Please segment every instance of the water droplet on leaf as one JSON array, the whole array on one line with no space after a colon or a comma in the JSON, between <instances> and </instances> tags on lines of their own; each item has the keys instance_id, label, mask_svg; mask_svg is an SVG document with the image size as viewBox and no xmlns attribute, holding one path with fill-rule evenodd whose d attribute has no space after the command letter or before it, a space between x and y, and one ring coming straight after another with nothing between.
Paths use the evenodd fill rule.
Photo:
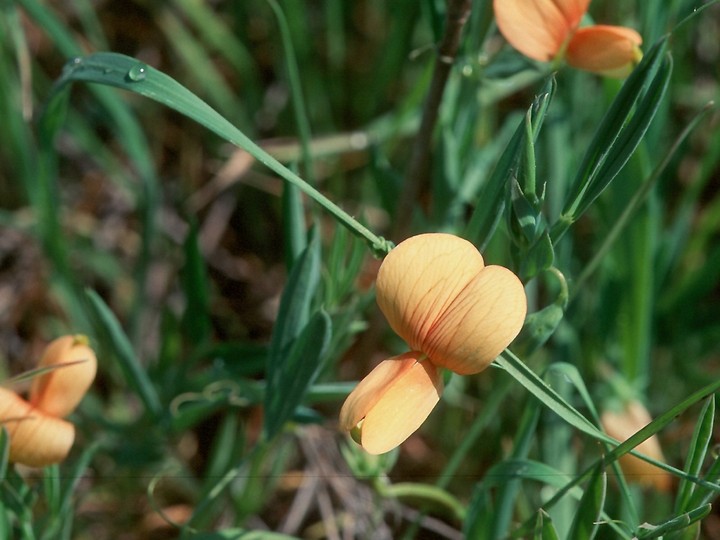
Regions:
<instances>
[{"instance_id":1,"label":"water droplet on leaf","mask_svg":"<svg viewBox=\"0 0 720 540\"><path fill-rule=\"evenodd\" d=\"M139 63L131 67L126 76L127 79L132 82L137 82L141 81L145 79L147 75L147 65Z\"/></svg>"}]
</instances>

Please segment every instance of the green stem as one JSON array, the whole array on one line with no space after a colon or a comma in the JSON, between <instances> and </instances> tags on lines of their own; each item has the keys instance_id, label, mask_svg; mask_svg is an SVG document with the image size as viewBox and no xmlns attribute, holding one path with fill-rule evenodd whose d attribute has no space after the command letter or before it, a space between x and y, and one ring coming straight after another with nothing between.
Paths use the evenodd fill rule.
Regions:
<instances>
[{"instance_id":1,"label":"green stem","mask_svg":"<svg viewBox=\"0 0 720 540\"><path fill-rule=\"evenodd\" d=\"M407 483L388 484L383 482L382 478L377 478L375 482L375 488L380 495L387 498L397 498L395 499L409 498L423 501L444 507L450 511L454 518L462 522L467 514L467 508L457 499L443 489L436 486L424 484L405 482Z\"/></svg>"}]
</instances>

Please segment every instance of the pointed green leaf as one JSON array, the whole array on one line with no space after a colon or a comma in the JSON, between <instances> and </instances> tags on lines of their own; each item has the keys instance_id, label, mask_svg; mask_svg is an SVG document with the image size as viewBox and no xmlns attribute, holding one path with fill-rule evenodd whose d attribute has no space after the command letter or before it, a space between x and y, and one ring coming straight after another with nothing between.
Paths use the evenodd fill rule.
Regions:
<instances>
[{"instance_id":1,"label":"pointed green leaf","mask_svg":"<svg viewBox=\"0 0 720 540\"><path fill-rule=\"evenodd\" d=\"M87 290L86 295L88 300L87 304L95 331L99 339L104 344L103 351L114 355L129 387L135 391L145 406L146 410L157 418L162 414L162 405L157 392L144 367L136 356L130 341L117 318L100 296L92 290Z\"/></svg>"},{"instance_id":2,"label":"pointed green leaf","mask_svg":"<svg viewBox=\"0 0 720 540\"><path fill-rule=\"evenodd\" d=\"M320 246L317 229L313 229L307 246L293 266L282 295L280 302L277 319L274 326L269 349L266 366L266 378L270 387L276 386L282 364L295 340L303 330L308 322L312 304L319 284L321 267Z\"/></svg>"},{"instance_id":3,"label":"pointed green leaf","mask_svg":"<svg viewBox=\"0 0 720 540\"><path fill-rule=\"evenodd\" d=\"M200 250L199 244L197 224L195 220L191 220L190 228L183 246L185 257L184 265L181 271L182 284L186 300L186 305L182 320L184 333L194 345L199 345L208 340L211 332L211 323L209 319L210 306L208 286L208 278L203 257Z\"/></svg>"},{"instance_id":4,"label":"pointed green leaf","mask_svg":"<svg viewBox=\"0 0 720 540\"><path fill-rule=\"evenodd\" d=\"M581 500L568 537L579 540L592 540L596 535L598 528L605 501L607 485L607 476L604 471L604 467L599 466L592 475Z\"/></svg>"},{"instance_id":5,"label":"pointed green leaf","mask_svg":"<svg viewBox=\"0 0 720 540\"><path fill-rule=\"evenodd\" d=\"M637 67L625 82L603 119L585 155L568 197L561 216L552 228L552 240L557 241L567 229L592 203L611 182L633 153L642 139L654 117L664 96L672 69L672 63L666 55L667 37L664 37L651 48Z\"/></svg>"},{"instance_id":6,"label":"pointed green leaf","mask_svg":"<svg viewBox=\"0 0 720 540\"><path fill-rule=\"evenodd\" d=\"M551 518L550 515L541 508L537 513L537 517L533 539L535 540L559 540L559 537Z\"/></svg>"},{"instance_id":7,"label":"pointed green leaf","mask_svg":"<svg viewBox=\"0 0 720 540\"><path fill-rule=\"evenodd\" d=\"M300 335L293 343L286 356L279 361L274 370L275 376L268 380L265 397L265 406L264 427L266 438L271 438L279 432L283 426L293 415L296 409L300 405L308 390L319 373L325 353L331 337L331 319L324 311L318 311Z\"/></svg>"},{"instance_id":8,"label":"pointed green leaf","mask_svg":"<svg viewBox=\"0 0 720 540\"><path fill-rule=\"evenodd\" d=\"M638 527L635 533L636 540L646 540L656 538L660 538L673 532L681 531L688 528L694 523L706 517L711 512L712 508L711 504L707 504L677 516L659 525L655 526L645 524Z\"/></svg>"},{"instance_id":9,"label":"pointed green leaf","mask_svg":"<svg viewBox=\"0 0 720 540\"><path fill-rule=\"evenodd\" d=\"M689 474L695 476L699 475L709 447L713 439L713 435L715 408L715 396L711 395L707 400L702 410L695 427L684 469ZM676 499L675 512L680 513L689 509L689 503L696 485L682 478Z\"/></svg>"}]
</instances>

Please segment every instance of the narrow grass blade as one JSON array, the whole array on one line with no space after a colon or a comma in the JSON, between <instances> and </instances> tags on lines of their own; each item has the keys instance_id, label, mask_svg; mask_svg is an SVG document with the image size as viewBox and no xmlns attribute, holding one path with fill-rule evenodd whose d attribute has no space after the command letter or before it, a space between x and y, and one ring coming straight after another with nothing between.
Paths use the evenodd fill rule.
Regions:
<instances>
[{"instance_id":1,"label":"narrow grass blade","mask_svg":"<svg viewBox=\"0 0 720 540\"><path fill-rule=\"evenodd\" d=\"M597 533L605 501L607 489L607 476L602 466L598 466L589 481L579 505L569 533L567 538L572 538L578 540L592 540Z\"/></svg>"},{"instance_id":2,"label":"narrow grass blade","mask_svg":"<svg viewBox=\"0 0 720 540\"><path fill-rule=\"evenodd\" d=\"M182 283L186 301L186 305L182 320L183 332L191 341L197 347L209 339L211 331L211 323L209 319L210 305L208 285L209 281L203 257L200 250L197 224L195 220L191 220L189 231L183 245L185 257L185 263L181 272Z\"/></svg>"},{"instance_id":3,"label":"narrow grass blade","mask_svg":"<svg viewBox=\"0 0 720 540\"><path fill-rule=\"evenodd\" d=\"M604 442L614 443L613 439L600 431L578 411L551 388L516 356L507 349L495 360L495 364L506 371L546 406L557 414L576 429Z\"/></svg>"},{"instance_id":4,"label":"narrow grass blade","mask_svg":"<svg viewBox=\"0 0 720 540\"><path fill-rule=\"evenodd\" d=\"M538 512L533 538L535 540L559 540L559 536L550 516L541 507Z\"/></svg>"},{"instance_id":5,"label":"narrow grass blade","mask_svg":"<svg viewBox=\"0 0 720 540\"><path fill-rule=\"evenodd\" d=\"M715 395L708 398L698 418L690 445L684 469L689 475L698 476L705 460L706 455L713 438L715 407ZM675 512L680 513L689 510L691 498L696 485L684 479L682 479L677 493L675 504Z\"/></svg>"},{"instance_id":6,"label":"narrow grass blade","mask_svg":"<svg viewBox=\"0 0 720 540\"><path fill-rule=\"evenodd\" d=\"M56 99L66 99L67 87L74 82L98 83L119 88L139 94L159 102L177 111L204 126L223 138L243 149L286 181L295 185L333 215L338 221L368 242L374 253L386 254L392 247L391 243L377 236L318 191L270 155L211 107L171 77L133 58L115 53L100 52L81 58L75 58L67 64L61 76L56 82L48 101L48 107L52 108Z\"/></svg>"},{"instance_id":7,"label":"narrow grass blade","mask_svg":"<svg viewBox=\"0 0 720 540\"><path fill-rule=\"evenodd\" d=\"M584 157L561 215L552 228L553 243L559 239L567 229L592 203L611 182L633 153L645 134L664 96L672 68L671 61L666 56L667 36L654 45L626 81L604 117Z\"/></svg>"},{"instance_id":8,"label":"narrow grass blade","mask_svg":"<svg viewBox=\"0 0 720 540\"><path fill-rule=\"evenodd\" d=\"M7 475L10 444L10 441L7 429L4 425L0 425L0 482L4 481Z\"/></svg>"},{"instance_id":9,"label":"narrow grass blade","mask_svg":"<svg viewBox=\"0 0 720 540\"><path fill-rule=\"evenodd\" d=\"M536 137L542 124L555 88L554 80L552 80L536 98L527 113L527 114L516 130L505 150L501 155L492 173L478 194L475 208L463 232L462 236L469 239L476 244L481 251L487 246L502 216L510 195L510 187L511 183L518 173L518 168L523 157L526 149L528 135L527 131L529 118L531 136ZM526 164L523 170L528 170Z\"/></svg>"},{"instance_id":10,"label":"narrow grass blade","mask_svg":"<svg viewBox=\"0 0 720 540\"><path fill-rule=\"evenodd\" d=\"M639 540L647 540L657 538L661 538L668 534L686 529L696 522L703 519L710 514L712 508L711 504L707 504L677 516L657 526L647 525L641 525L635 533L635 537Z\"/></svg>"},{"instance_id":11,"label":"narrow grass blade","mask_svg":"<svg viewBox=\"0 0 720 540\"><path fill-rule=\"evenodd\" d=\"M129 387L135 391L144 405L147 412L154 418L159 418L162 412L162 406L156 390L144 368L140 363L127 336L124 332L118 320L99 295L89 289L86 294L92 321L98 336L105 345L104 350L113 353Z\"/></svg>"},{"instance_id":12,"label":"narrow grass blade","mask_svg":"<svg viewBox=\"0 0 720 540\"><path fill-rule=\"evenodd\" d=\"M295 341L285 357L275 367L276 376L268 381L265 398L265 405L264 428L265 436L269 439L275 436L292 416L296 409L301 403L305 395L319 373L331 335L331 322L329 316L323 311L318 311Z\"/></svg>"}]
</instances>

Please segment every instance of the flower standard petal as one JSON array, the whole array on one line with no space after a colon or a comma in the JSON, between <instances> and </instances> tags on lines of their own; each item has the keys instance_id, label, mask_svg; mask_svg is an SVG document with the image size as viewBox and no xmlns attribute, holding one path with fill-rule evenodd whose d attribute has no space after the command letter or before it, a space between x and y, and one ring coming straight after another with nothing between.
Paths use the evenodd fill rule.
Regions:
<instances>
[{"instance_id":1,"label":"flower standard petal","mask_svg":"<svg viewBox=\"0 0 720 540\"><path fill-rule=\"evenodd\" d=\"M573 67L609 76L620 78L627 77L642 57L641 47L642 39L639 33L632 29L618 26L597 25L578 29L568 44L566 55L567 62Z\"/></svg>"},{"instance_id":2,"label":"flower standard petal","mask_svg":"<svg viewBox=\"0 0 720 540\"><path fill-rule=\"evenodd\" d=\"M9 461L35 467L41 467L62 461L67 455L74 441L74 426L70 423L59 418L52 417L33 407L26 401L13 392L4 388L0 388L0 421L7 429L10 441Z\"/></svg>"},{"instance_id":3,"label":"flower standard petal","mask_svg":"<svg viewBox=\"0 0 720 540\"><path fill-rule=\"evenodd\" d=\"M523 285L515 274L502 266L491 265L481 270L478 274L458 296L433 326L421 348L436 365L447 368L459 374L472 374L484 370L500 352L510 344L520 331L523 325L527 309L527 301Z\"/></svg>"},{"instance_id":4,"label":"flower standard petal","mask_svg":"<svg viewBox=\"0 0 720 540\"><path fill-rule=\"evenodd\" d=\"M588 7L590 0L494 0L494 10L498 28L507 41L517 50L530 58L541 61L550 61L559 53L563 45L578 25Z\"/></svg>"},{"instance_id":5,"label":"flower standard petal","mask_svg":"<svg viewBox=\"0 0 720 540\"><path fill-rule=\"evenodd\" d=\"M437 319L484 266L483 258L474 246L468 241L453 235L441 233L431 233L414 236L402 242L387 255L379 269L376 288L378 304L394 331L407 341L411 349L418 350Z\"/></svg>"},{"instance_id":6,"label":"flower standard petal","mask_svg":"<svg viewBox=\"0 0 720 540\"><path fill-rule=\"evenodd\" d=\"M87 338L81 335L73 336L68 335L56 339L47 346L39 363L38 367L54 367L58 368L35 378L31 386L29 400L32 406L52 416L65 417L73 411L84 396L95 377L97 366L97 361L93 350L89 347ZM73 364L67 367L57 367L68 363Z\"/></svg>"},{"instance_id":7,"label":"flower standard petal","mask_svg":"<svg viewBox=\"0 0 720 540\"><path fill-rule=\"evenodd\" d=\"M414 351L383 361L364 378L347 398L340 412L340 427L347 432L358 429L359 435L356 440L369 454L379 454L387 452L399 445L418 429L438 402L442 393L443 387L442 379L436 367L428 359L420 360L422 354Z\"/></svg>"}]
</instances>

